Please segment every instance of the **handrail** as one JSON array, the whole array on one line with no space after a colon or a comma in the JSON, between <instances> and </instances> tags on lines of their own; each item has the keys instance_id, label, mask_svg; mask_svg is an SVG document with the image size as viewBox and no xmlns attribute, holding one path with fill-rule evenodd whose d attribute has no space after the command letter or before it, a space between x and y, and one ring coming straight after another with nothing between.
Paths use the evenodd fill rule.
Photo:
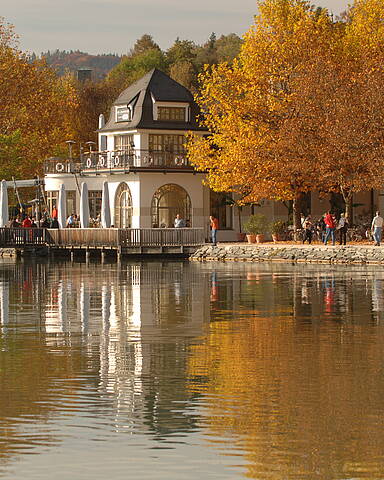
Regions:
<instances>
[{"instance_id":1,"label":"handrail","mask_svg":"<svg viewBox=\"0 0 384 480\"><path fill-rule=\"evenodd\" d=\"M187 155L185 151L175 152L169 151L131 149L127 150L122 150L91 152L83 155L81 159L47 159L44 164L46 174L90 173L107 172L127 172L131 170L141 169L148 170L160 169L180 171L185 170L193 170L193 166L189 162Z\"/></svg>"},{"instance_id":2,"label":"handrail","mask_svg":"<svg viewBox=\"0 0 384 480\"><path fill-rule=\"evenodd\" d=\"M0 228L0 247L18 247L38 245L42 246L95 248L105 247L108 248L151 247L194 246L203 245L205 236L203 228L137 228L125 229L111 228L107 229L99 228L89 228L85 229L77 228L51 229L33 228Z\"/></svg>"}]
</instances>

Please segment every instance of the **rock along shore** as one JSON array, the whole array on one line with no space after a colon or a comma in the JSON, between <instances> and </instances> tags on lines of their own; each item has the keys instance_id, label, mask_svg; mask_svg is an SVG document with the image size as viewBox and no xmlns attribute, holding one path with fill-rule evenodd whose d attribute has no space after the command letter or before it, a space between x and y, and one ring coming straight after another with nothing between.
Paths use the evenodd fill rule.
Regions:
<instances>
[{"instance_id":1,"label":"rock along shore","mask_svg":"<svg viewBox=\"0 0 384 480\"><path fill-rule=\"evenodd\" d=\"M377 247L366 245L329 246L319 245L279 244L265 244L257 245L239 244L220 244L214 248L212 245L206 245L200 248L190 256L190 260L195 261L236 261L269 262L271 261L284 262L319 263L342 264L384 264L384 247Z\"/></svg>"}]
</instances>

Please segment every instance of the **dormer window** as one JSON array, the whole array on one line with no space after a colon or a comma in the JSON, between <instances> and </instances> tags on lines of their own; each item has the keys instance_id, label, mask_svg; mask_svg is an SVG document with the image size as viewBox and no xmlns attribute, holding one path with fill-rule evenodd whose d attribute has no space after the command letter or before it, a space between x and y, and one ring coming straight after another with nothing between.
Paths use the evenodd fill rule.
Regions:
<instances>
[{"instance_id":1,"label":"dormer window","mask_svg":"<svg viewBox=\"0 0 384 480\"><path fill-rule=\"evenodd\" d=\"M158 120L161 121L166 121L185 122L186 120L186 108L184 107L171 107L159 106L158 109Z\"/></svg>"},{"instance_id":2,"label":"dormer window","mask_svg":"<svg viewBox=\"0 0 384 480\"><path fill-rule=\"evenodd\" d=\"M132 109L131 105L126 106L126 105L122 106L117 106L116 109L116 122L127 122L132 120Z\"/></svg>"}]
</instances>

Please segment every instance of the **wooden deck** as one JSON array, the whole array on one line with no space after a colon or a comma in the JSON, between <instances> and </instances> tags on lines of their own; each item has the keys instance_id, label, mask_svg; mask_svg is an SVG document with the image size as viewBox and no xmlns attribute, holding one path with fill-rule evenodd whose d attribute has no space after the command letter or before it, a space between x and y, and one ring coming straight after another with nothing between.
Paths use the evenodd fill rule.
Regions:
<instances>
[{"instance_id":1,"label":"wooden deck","mask_svg":"<svg viewBox=\"0 0 384 480\"><path fill-rule=\"evenodd\" d=\"M119 253L147 254L166 253L188 253L205 243L204 229L200 228L162 228L122 229L113 228L105 229L92 228L84 229L76 228L54 229L26 228L0 228L0 248L11 248L20 249L45 247L51 250L61 249L66 250L115 250Z\"/></svg>"}]
</instances>

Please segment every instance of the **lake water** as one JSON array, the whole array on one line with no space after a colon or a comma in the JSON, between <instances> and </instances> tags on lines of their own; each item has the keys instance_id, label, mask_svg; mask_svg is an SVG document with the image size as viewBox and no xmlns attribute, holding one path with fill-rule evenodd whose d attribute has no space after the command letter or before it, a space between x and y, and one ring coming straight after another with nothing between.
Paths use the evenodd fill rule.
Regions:
<instances>
[{"instance_id":1,"label":"lake water","mask_svg":"<svg viewBox=\"0 0 384 480\"><path fill-rule=\"evenodd\" d=\"M0 261L0 479L93 479L163 479L167 480L212 479L384 479L384 269L373 267L231 263L227 264L149 261L117 263L22 262Z\"/></svg>"}]
</instances>

